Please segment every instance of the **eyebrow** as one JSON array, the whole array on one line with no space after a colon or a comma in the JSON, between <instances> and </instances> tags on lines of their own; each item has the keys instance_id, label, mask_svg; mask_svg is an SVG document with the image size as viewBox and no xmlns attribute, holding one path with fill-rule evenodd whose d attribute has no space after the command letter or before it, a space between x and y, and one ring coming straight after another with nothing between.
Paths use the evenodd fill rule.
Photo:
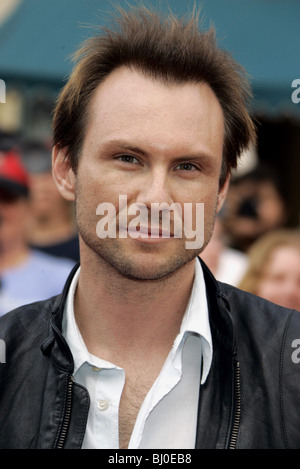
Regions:
<instances>
[{"instance_id":1,"label":"eyebrow","mask_svg":"<svg viewBox=\"0 0 300 469\"><path fill-rule=\"evenodd\" d=\"M132 145L125 140L117 139L115 140L110 140L102 144L101 147L106 150L108 150L113 147L114 148L118 147L119 148L123 150L131 151L142 155L143 156L148 156L149 158L150 154L149 153L134 145Z\"/></svg>"},{"instance_id":2,"label":"eyebrow","mask_svg":"<svg viewBox=\"0 0 300 469\"><path fill-rule=\"evenodd\" d=\"M106 150L110 149L112 147L116 148L117 146L121 150L131 151L132 152L140 155L146 157L150 158L151 154L148 152L135 145L130 144L127 140L118 139L114 139L106 142L102 144L102 148ZM200 161L209 163L213 161L213 156L208 153L199 151L191 154L182 155L177 157L172 160L175 162L185 161L187 160L190 162L195 162Z\"/></svg>"}]
</instances>

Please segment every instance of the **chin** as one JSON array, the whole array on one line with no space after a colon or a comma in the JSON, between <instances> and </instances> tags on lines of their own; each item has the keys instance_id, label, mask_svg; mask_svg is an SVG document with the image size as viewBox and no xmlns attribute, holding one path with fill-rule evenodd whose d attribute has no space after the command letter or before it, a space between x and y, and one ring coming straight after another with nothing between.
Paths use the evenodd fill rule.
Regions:
<instances>
[{"instance_id":1,"label":"chin","mask_svg":"<svg viewBox=\"0 0 300 469\"><path fill-rule=\"evenodd\" d=\"M147 259L144 255L135 260L131 258L120 258L116 261L111 259L109 261L110 265L121 275L126 278L137 281L158 281L167 279L176 273L179 269L184 268L184 266L194 259L195 257L178 256L162 260L156 259L150 254Z\"/></svg>"},{"instance_id":2,"label":"chin","mask_svg":"<svg viewBox=\"0 0 300 469\"><path fill-rule=\"evenodd\" d=\"M138 245L133 247L117 239L102 240L100 243L86 236L82 236L84 243L97 257L100 264L106 265L106 268L111 268L122 276L129 279L139 281L153 281L168 278L178 270L196 258L199 252L192 250L186 250L183 245L167 246Z\"/></svg>"}]
</instances>

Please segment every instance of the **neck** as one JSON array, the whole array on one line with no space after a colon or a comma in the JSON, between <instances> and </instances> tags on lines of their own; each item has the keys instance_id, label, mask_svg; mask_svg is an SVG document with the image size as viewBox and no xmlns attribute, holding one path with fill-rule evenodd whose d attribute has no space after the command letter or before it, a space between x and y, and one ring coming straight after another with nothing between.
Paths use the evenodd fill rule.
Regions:
<instances>
[{"instance_id":1,"label":"neck","mask_svg":"<svg viewBox=\"0 0 300 469\"><path fill-rule=\"evenodd\" d=\"M106 263L98 259L97 263L93 263L88 257L82 256L81 261L81 271L74 304L76 321L89 351L93 354L109 361L120 364L130 356L135 356L146 351L159 353L170 349L179 330L192 288L194 273L194 261L187 264L171 275L161 280L149 281L139 281L126 278L122 276Z\"/></svg>"}]
</instances>

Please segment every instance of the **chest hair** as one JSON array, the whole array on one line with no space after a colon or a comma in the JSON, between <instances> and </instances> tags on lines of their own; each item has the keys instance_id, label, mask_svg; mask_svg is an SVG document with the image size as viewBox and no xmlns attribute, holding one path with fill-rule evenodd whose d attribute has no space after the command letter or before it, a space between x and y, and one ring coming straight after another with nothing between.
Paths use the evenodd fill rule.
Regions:
<instances>
[{"instance_id":1,"label":"chest hair","mask_svg":"<svg viewBox=\"0 0 300 469\"><path fill-rule=\"evenodd\" d=\"M130 439L138 413L147 394L156 379L157 373L149 373L149 375L141 374L132 376L127 374L121 398L119 410L119 444L121 449L127 449Z\"/></svg>"}]
</instances>

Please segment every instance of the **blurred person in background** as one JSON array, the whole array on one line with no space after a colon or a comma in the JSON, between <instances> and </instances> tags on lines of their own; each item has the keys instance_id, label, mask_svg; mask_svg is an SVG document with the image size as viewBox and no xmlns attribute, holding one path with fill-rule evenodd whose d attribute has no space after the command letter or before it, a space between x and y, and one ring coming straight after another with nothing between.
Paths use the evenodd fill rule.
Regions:
<instances>
[{"instance_id":1,"label":"blurred person in background","mask_svg":"<svg viewBox=\"0 0 300 469\"><path fill-rule=\"evenodd\" d=\"M288 216L288 210L280 177L276 174L272 168L260 164L256 168L241 176L237 177L231 181L226 202L222 212L223 216L223 225L229 240L230 246L241 251L246 252L255 241L262 235L275 229L285 227Z\"/></svg>"},{"instance_id":2,"label":"blurred person in background","mask_svg":"<svg viewBox=\"0 0 300 469\"><path fill-rule=\"evenodd\" d=\"M238 250L229 247L223 225L222 214L216 218L213 234L210 241L200 256L210 269L216 278L217 280L236 286L238 285L247 268L248 264L247 255Z\"/></svg>"},{"instance_id":3,"label":"blurred person in background","mask_svg":"<svg viewBox=\"0 0 300 469\"><path fill-rule=\"evenodd\" d=\"M295 230L276 230L263 236L253 244L249 251L249 265L239 285L239 288L262 297L277 304L300 311L300 233Z\"/></svg>"},{"instance_id":4,"label":"blurred person in background","mask_svg":"<svg viewBox=\"0 0 300 469\"><path fill-rule=\"evenodd\" d=\"M60 259L32 249L28 246L27 235L31 220L31 206L30 201L29 176L22 164L20 156L12 146L10 150L4 145L1 149L1 138L0 141L0 275L1 281L0 316L14 308L23 304L47 298L61 292L64 283L75 262L68 259Z\"/></svg>"},{"instance_id":5,"label":"blurred person in background","mask_svg":"<svg viewBox=\"0 0 300 469\"><path fill-rule=\"evenodd\" d=\"M67 200L76 201L76 217L80 240L80 266L74 267L60 296L22 307L0 318L0 327L9 355L6 365L0 367L0 448L133 449L300 448L299 392L300 367L291 360L291 344L300 337L300 315L216 280L198 256L212 235L216 213L220 211L227 193L231 168L236 166L240 154L255 138L255 129L248 111L249 86L243 71L228 53L218 48L214 30L200 31L198 16L179 18L143 8L119 10L115 28L103 31L86 42L77 54L76 66L58 100L53 122L53 175L60 192ZM165 237L161 219L152 236L150 215L157 213L152 204L166 203L171 213L173 203L193 205L191 223L195 221L197 202L205 204L204 244L190 248L185 245L189 235ZM120 215L124 214L117 201L121 194L127 194L129 203L146 205L148 216L141 226L141 236L131 238L128 224L132 215L125 214L126 228ZM97 233L98 203L104 201L119 212L116 236L100 238Z\"/></svg>"},{"instance_id":6,"label":"blurred person in background","mask_svg":"<svg viewBox=\"0 0 300 469\"><path fill-rule=\"evenodd\" d=\"M30 183L32 215L32 222L29 231L29 241L32 248L41 250L49 254L57 256L71 259L75 261L79 261L79 241L73 211L73 205L62 197L55 184L52 176L51 149L45 144L34 141L23 143L21 148L23 161L26 168L29 173Z\"/></svg>"}]
</instances>

